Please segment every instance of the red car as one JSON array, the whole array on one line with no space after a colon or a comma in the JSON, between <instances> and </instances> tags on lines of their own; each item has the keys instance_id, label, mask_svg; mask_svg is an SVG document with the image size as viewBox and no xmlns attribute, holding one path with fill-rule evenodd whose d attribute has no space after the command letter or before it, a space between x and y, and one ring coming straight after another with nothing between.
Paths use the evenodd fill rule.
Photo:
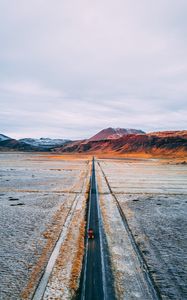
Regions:
<instances>
[{"instance_id":1,"label":"red car","mask_svg":"<svg viewBox=\"0 0 187 300\"><path fill-rule=\"evenodd\" d=\"M89 228L91 229L88 229L88 239L94 239L94 233L93 229Z\"/></svg>"}]
</instances>

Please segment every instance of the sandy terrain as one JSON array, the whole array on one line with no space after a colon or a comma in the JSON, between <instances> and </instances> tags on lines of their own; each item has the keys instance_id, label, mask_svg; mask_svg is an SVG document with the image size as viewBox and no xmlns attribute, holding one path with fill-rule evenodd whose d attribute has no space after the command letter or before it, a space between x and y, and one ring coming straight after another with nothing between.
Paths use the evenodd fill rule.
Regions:
<instances>
[{"instance_id":1,"label":"sandy terrain","mask_svg":"<svg viewBox=\"0 0 187 300\"><path fill-rule=\"evenodd\" d=\"M69 225L75 224L75 217L81 212L81 217L76 229L71 228L71 232L74 240L81 241L80 231L83 225L84 217L85 200L86 196L90 165L83 157L81 160L75 159L62 159L62 156L53 158L51 154L49 159L46 155L15 153L0 153L0 238L1 242L0 249L0 299L30 299L41 276L56 242L62 230L68 215L72 213ZM75 270L75 266L82 258L82 253L77 253L77 244L68 249L72 255L67 267L69 271L69 277L66 278L66 293L69 293L76 288L78 281L77 275L80 271L80 266ZM76 198L76 210L72 211L70 210ZM67 235L71 233L66 229Z\"/></svg>"}]
</instances>

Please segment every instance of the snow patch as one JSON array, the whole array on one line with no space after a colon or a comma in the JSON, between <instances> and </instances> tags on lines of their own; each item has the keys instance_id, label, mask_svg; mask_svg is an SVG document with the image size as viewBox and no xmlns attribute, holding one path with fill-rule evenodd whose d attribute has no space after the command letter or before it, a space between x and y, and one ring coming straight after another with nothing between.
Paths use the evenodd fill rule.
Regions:
<instances>
[{"instance_id":1,"label":"snow patch","mask_svg":"<svg viewBox=\"0 0 187 300\"><path fill-rule=\"evenodd\" d=\"M11 139L10 138L2 134L0 134L0 142L7 140Z\"/></svg>"},{"instance_id":2,"label":"snow patch","mask_svg":"<svg viewBox=\"0 0 187 300\"><path fill-rule=\"evenodd\" d=\"M58 139L42 138L38 139L30 138L24 138L19 140L19 141L33 146L46 148L51 147L59 146L64 144L68 142L70 140L64 139Z\"/></svg>"}]
</instances>

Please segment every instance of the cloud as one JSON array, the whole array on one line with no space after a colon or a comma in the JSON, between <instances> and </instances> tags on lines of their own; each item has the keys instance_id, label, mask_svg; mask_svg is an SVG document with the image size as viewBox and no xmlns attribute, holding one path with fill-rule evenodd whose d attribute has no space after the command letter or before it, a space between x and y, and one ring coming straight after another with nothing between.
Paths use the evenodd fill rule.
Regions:
<instances>
[{"instance_id":1,"label":"cloud","mask_svg":"<svg viewBox=\"0 0 187 300\"><path fill-rule=\"evenodd\" d=\"M2 84L0 84L0 91L4 92L8 94L19 95L31 96L50 97L61 97L62 95L61 91L59 91L47 88L42 86L35 82L24 81L22 82L6 82Z\"/></svg>"},{"instance_id":2,"label":"cloud","mask_svg":"<svg viewBox=\"0 0 187 300\"><path fill-rule=\"evenodd\" d=\"M23 136L47 136L57 136L76 138L87 136L106 126L137 127L147 131L174 128L179 129L186 128L187 70L187 20L186 16L187 4L186 0L157 0L143 1L128 0L106 1L106 0L90 2L83 0L62 1L36 0L27 3L23 0L12 0L11 5L6 0L2 0L0 4L0 17L2 24L0 28L0 123L2 132Z\"/></svg>"}]
</instances>

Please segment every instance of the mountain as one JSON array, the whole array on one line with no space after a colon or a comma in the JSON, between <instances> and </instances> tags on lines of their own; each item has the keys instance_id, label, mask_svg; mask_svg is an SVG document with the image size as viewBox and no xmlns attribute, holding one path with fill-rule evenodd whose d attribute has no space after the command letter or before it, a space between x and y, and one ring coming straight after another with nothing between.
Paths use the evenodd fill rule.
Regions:
<instances>
[{"instance_id":1,"label":"mountain","mask_svg":"<svg viewBox=\"0 0 187 300\"><path fill-rule=\"evenodd\" d=\"M144 134L146 133L141 130L134 129L116 128L112 128L110 127L102 130L92 137L87 140L92 141L97 141L109 139L116 139L122 137L123 135L134 134Z\"/></svg>"},{"instance_id":2,"label":"mountain","mask_svg":"<svg viewBox=\"0 0 187 300\"><path fill-rule=\"evenodd\" d=\"M11 139L11 138L2 134L0 134L0 142L5 141Z\"/></svg>"},{"instance_id":3,"label":"mountain","mask_svg":"<svg viewBox=\"0 0 187 300\"><path fill-rule=\"evenodd\" d=\"M29 151L30 149L31 148L27 146L27 145L9 137L3 134L0 134L0 151L8 151L12 150L23 151Z\"/></svg>"},{"instance_id":4,"label":"mountain","mask_svg":"<svg viewBox=\"0 0 187 300\"><path fill-rule=\"evenodd\" d=\"M147 135L150 135L160 137L168 137L173 136L171 137L176 137L181 136L179 137L187 138L187 130L182 130L184 131L166 131L152 132Z\"/></svg>"},{"instance_id":5,"label":"mountain","mask_svg":"<svg viewBox=\"0 0 187 300\"><path fill-rule=\"evenodd\" d=\"M69 142L69 140L63 139L56 139L42 138L38 139L26 138L18 140L8 137L2 134L0 134L0 151L11 151L9 150L18 151L49 151L54 148L62 146Z\"/></svg>"},{"instance_id":6,"label":"mountain","mask_svg":"<svg viewBox=\"0 0 187 300\"><path fill-rule=\"evenodd\" d=\"M138 154L160 155L167 156L172 155L176 155L180 156L187 155L187 131L166 131L162 132L156 132L145 134L127 134L115 139L113 138L109 139L95 140L90 139L71 143L60 148L55 149L55 151L60 152L84 153L115 154L129 154L133 153Z\"/></svg>"},{"instance_id":7,"label":"mountain","mask_svg":"<svg viewBox=\"0 0 187 300\"><path fill-rule=\"evenodd\" d=\"M10 138L8 139L0 140L0 151L37 151L37 149L36 148L29 145L23 142L20 142L14 139Z\"/></svg>"},{"instance_id":8,"label":"mountain","mask_svg":"<svg viewBox=\"0 0 187 300\"><path fill-rule=\"evenodd\" d=\"M42 138L38 139L28 138L22 138L24 139L20 139L19 142L23 142L31 146L39 148L48 150L57 147L59 147L69 142L70 142L70 140L64 139L58 139Z\"/></svg>"},{"instance_id":9,"label":"mountain","mask_svg":"<svg viewBox=\"0 0 187 300\"><path fill-rule=\"evenodd\" d=\"M182 157L187 156L187 130L179 131L163 131L159 132L143 133L143 131L134 129L107 128L101 131L89 139L76 141L72 141L61 139L47 139L49 138L33 139L27 138L19 140L13 139L2 134L0 134L0 151L51 151L61 153L77 153L100 154L121 155L132 154L156 156L171 156Z\"/></svg>"}]
</instances>

